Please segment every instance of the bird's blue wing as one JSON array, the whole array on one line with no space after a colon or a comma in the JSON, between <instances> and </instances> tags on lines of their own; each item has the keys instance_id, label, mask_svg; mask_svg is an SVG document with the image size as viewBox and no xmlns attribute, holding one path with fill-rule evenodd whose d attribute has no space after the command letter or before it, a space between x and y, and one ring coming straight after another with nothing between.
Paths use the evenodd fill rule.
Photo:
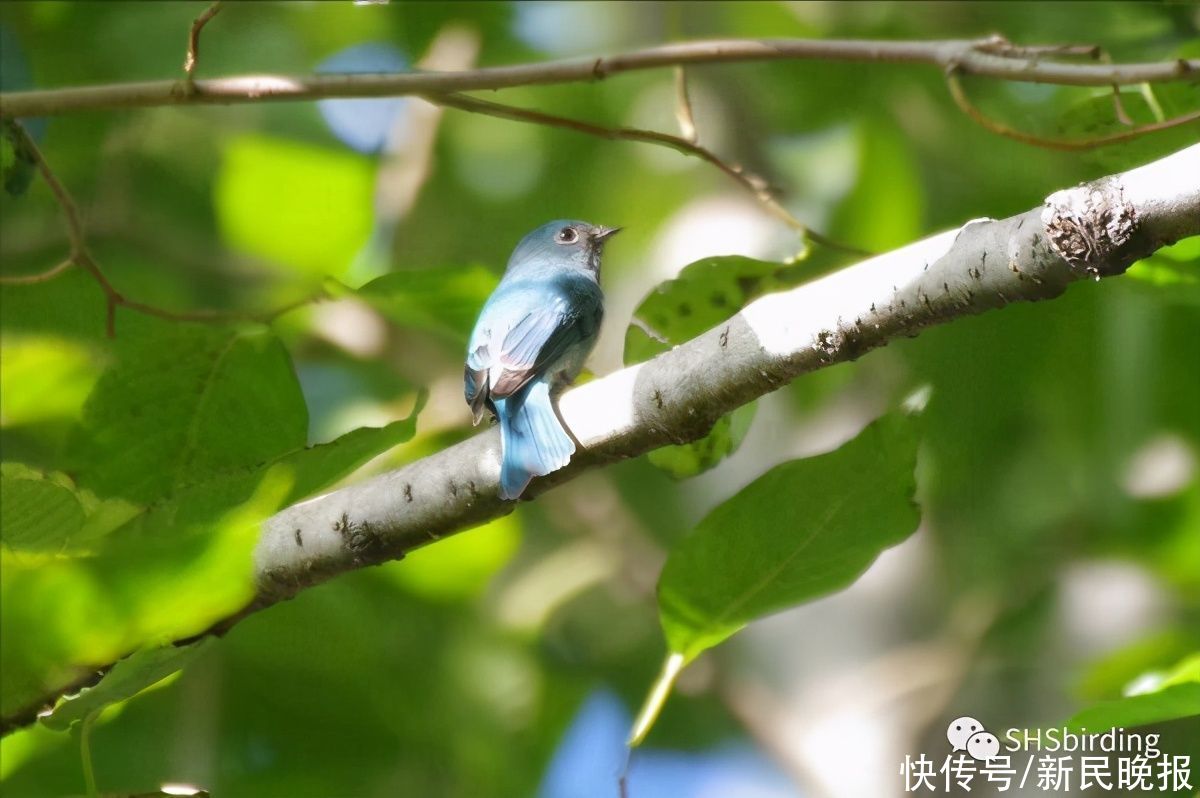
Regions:
<instances>
[{"instance_id":1,"label":"bird's blue wing","mask_svg":"<svg viewBox=\"0 0 1200 798\"><path fill-rule=\"evenodd\" d=\"M595 335L600 320L601 304L599 288L582 285L549 291L543 285L536 291L514 292L484 310L469 349L465 375L465 391L468 402L478 418L492 399L510 396L561 358L574 345Z\"/></svg>"}]
</instances>

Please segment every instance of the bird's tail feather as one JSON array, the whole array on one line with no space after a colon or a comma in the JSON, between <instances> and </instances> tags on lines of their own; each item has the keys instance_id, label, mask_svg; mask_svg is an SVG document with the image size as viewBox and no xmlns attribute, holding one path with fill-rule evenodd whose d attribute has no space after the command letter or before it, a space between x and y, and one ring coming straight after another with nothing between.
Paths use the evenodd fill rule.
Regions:
<instances>
[{"instance_id":1,"label":"bird's tail feather","mask_svg":"<svg viewBox=\"0 0 1200 798\"><path fill-rule=\"evenodd\" d=\"M566 465L575 450L574 442L563 428L551 403L548 382L536 379L515 395L495 402L501 428L502 456L500 483L500 497L507 500L518 498L533 477L546 475Z\"/></svg>"}]
</instances>

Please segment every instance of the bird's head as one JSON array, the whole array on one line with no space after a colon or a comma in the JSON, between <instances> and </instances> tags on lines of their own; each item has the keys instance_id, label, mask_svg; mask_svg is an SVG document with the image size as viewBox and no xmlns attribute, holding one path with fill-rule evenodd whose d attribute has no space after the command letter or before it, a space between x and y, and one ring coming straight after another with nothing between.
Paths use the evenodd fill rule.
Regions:
<instances>
[{"instance_id":1,"label":"bird's head","mask_svg":"<svg viewBox=\"0 0 1200 798\"><path fill-rule=\"evenodd\" d=\"M513 252L508 264L508 273L547 270L568 269L589 272L599 279L601 257L605 241L622 228L602 226L576 220L556 220L543 225L524 237Z\"/></svg>"}]
</instances>

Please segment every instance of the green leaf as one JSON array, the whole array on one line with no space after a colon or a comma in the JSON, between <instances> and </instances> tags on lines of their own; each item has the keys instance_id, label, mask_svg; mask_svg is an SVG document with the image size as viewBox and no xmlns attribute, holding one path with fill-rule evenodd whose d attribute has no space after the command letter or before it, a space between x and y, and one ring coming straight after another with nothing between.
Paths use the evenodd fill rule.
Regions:
<instances>
[{"instance_id":1,"label":"green leaf","mask_svg":"<svg viewBox=\"0 0 1200 798\"><path fill-rule=\"evenodd\" d=\"M220 472L181 487L150 508L134 525L120 532L127 536L146 530L159 534L166 528L174 528L177 533L203 529L214 520L246 502L271 473L289 485L273 504L260 504L254 521L259 521L282 507L296 502L328 487L349 474L377 455L412 438L415 433L417 418L428 397L427 391L420 391L411 415L380 427L366 427L353 430L330 442L296 449L247 467Z\"/></svg>"},{"instance_id":2,"label":"green leaf","mask_svg":"<svg viewBox=\"0 0 1200 798\"><path fill-rule=\"evenodd\" d=\"M1152 672L1145 674L1133 683L1140 685L1139 691L1135 694L1097 704L1076 714L1065 724L1073 731L1082 732L1085 728L1094 732L1115 727L1133 727L1200 715L1200 653L1193 653L1165 672Z\"/></svg>"},{"instance_id":3,"label":"green leaf","mask_svg":"<svg viewBox=\"0 0 1200 798\"><path fill-rule=\"evenodd\" d=\"M693 476L715 466L722 459L737 449L753 421L756 409L756 403L751 402L718 419L709 433L702 439L686 444L665 446L650 452L647 457L650 462L677 479Z\"/></svg>"},{"instance_id":4,"label":"green leaf","mask_svg":"<svg viewBox=\"0 0 1200 798\"><path fill-rule=\"evenodd\" d=\"M5 346L6 353L9 342L7 335L13 332L43 334L102 342L105 335L105 296L95 280L81 269L72 268L48 281L24 284L0 283L0 328L6 333ZM30 268L28 272L33 273L38 270Z\"/></svg>"},{"instance_id":5,"label":"green leaf","mask_svg":"<svg viewBox=\"0 0 1200 798\"><path fill-rule=\"evenodd\" d=\"M836 238L875 252L885 252L914 240L921 234L924 209L924 196L921 179L911 146L890 119L871 119L858 127L858 163L857 178L853 188L837 209L831 232Z\"/></svg>"},{"instance_id":6,"label":"green leaf","mask_svg":"<svg viewBox=\"0 0 1200 798\"><path fill-rule=\"evenodd\" d=\"M41 724L55 731L66 731L74 723L100 712L107 707L130 698L182 669L216 644L216 637L207 637L192 644L141 650L117 662L98 684L60 700L49 715L41 718Z\"/></svg>"},{"instance_id":7,"label":"green leaf","mask_svg":"<svg viewBox=\"0 0 1200 798\"><path fill-rule=\"evenodd\" d=\"M267 136L249 135L233 139L227 147L214 190L218 221L225 240L238 249L316 276L345 274L357 253L369 239L373 224L374 166L369 159L342 151Z\"/></svg>"},{"instance_id":8,"label":"green leaf","mask_svg":"<svg viewBox=\"0 0 1200 798\"><path fill-rule=\"evenodd\" d=\"M1099 147L1087 152L1087 159L1106 172L1116 172L1139 166L1195 143L1197 125L1192 123L1144 135L1116 144ZM1200 105L1200 84L1180 82L1160 84L1150 88L1130 87L1120 92L1122 105L1134 125L1139 126L1160 121L1152 103L1157 104L1168 119L1190 111ZM1069 139L1087 139L1126 132L1131 129L1118 120L1111 89L1096 89L1093 96L1069 106L1057 120L1057 136Z\"/></svg>"},{"instance_id":9,"label":"green leaf","mask_svg":"<svg viewBox=\"0 0 1200 798\"><path fill-rule=\"evenodd\" d=\"M294 472L294 482L287 503L292 503L323 489L349 474L380 453L409 440L415 435L417 419L428 399L428 391L422 390L418 394L414 408L408 417L394 421L382 427L363 427L349 432L330 442L309 447L281 458L279 462Z\"/></svg>"},{"instance_id":10,"label":"green leaf","mask_svg":"<svg viewBox=\"0 0 1200 798\"><path fill-rule=\"evenodd\" d=\"M28 706L90 668L147 643L159 643L193 634L245 604L254 591L250 555L260 521L280 507L327 487L381 452L412 437L425 396L419 395L412 415L382 427L357 429L323 445L305 447L306 412L287 352L270 331L260 327L205 327L121 318L115 364L101 377L87 402L73 448L82 488L74 492L84 516L78 538L89 543L86 556L54 546L55 555L0 556L4 602L0 602L0 627L4 636L0 706L6 714ZM67 533L29 525L26 502L6 503L5 512L17 512L16 534L49 547ZM79 513L73 514L69 530L79 528ZM29 478L29 473L5 473L4 477ZM104 498L106 492L136 499Z\"/></svg>"},{"instance_id":11,"label":"green leaf","mask_svg":"<svg viewBox=\"0 0 1200 798\"><path fill-rule=\"evenodd\" d=\"M1162 248L1150 256L1134 263L1127 271L1127 277L1143 285L1150 286L1157 290L1156 296L1162 300L1174 303L1196 305L1200 304L1200 235L1181 240L1172 246Z\"/></svg>"},{"instance_id":12,"label":"green leaf","mask_svg":"<svg viewBox=\"0 0 1200 798\"><path fill-rule=\"evenodd\" d=\"M11 549L30 551L56 551L80 531L85 521L84 508L69 480L62 476L48 476L16 464L6 463L0 465L0 542Z\"/></svg>"},{"instance_id":13,"label":"green leaf","mask_svg":"<svg viewBox=\"0 0 1200 798\"><path fill-rule=\"evenodd\" d=\"M482 266L467 266L393 272L378 278L357 289L356 295L401 327L434 332L464 347L482 306L498 282L496 275Z\"/></svg>"},{"instance_id":14,"label":"green leaf","mask_svg":"<svg viewBox=\"0 0 1200 798\"><path fill-rule=\"evenodd\" d=\"M305 445L308 413L288 354L274 333L260 326L226 327L148 322L142 327L127 319L116 345L118 362L102 376L84 405L83 417L74 435L69 455L80 484L103 496L116 496L147 504L215 475L254 466Z\"/></svg>"},{"instance_id":15,"label":"green leaf","mask_svg":"<svg viewBox=\"0 0 1200 798\"><path fill-rule=\"evenodd\" d=\"M1128 728L1196 716L1200 716L1200 682L1188 682L1174 685L1155 692L1100 703L1076 714L1066 724L1067 728L1080 733L1085 729L1093 732L1119 727Z\"/></svg>"},{"instance_id":16,"label":"green leaf","mask_svg":"<svg viewBox=\"0 0 1200 798\"><path fill-rule=\"evenodd\" d=\"M1171 628L1139 640L1106 654L1088 665L1080 680L1078 692L1081 698L1091 701L1106 700L1120 695L1126 686L1144 678L1144 674L1152 672L1166 664L1177 660L1186 653L1200 645L1200 629L1195 633L1188 633L1180 629Z\"/></svg>"},{"instance_id":17,"label":"green leaf","mask_svg":"<svg viewBox=\"0 0 1200 798\"><path fill-rule=\"evenodd\" d=\"M520 519L518 514L511 514L494 520L465 534L445 538L436 545L421 548L407 555L402 563L386 568L385 572L399 585L416 595L435 601L448 602L474 597L485 589L495 574L509 562L516 551L520 540Z\"/></svg>"},{"instance_id":18,"label":"green leaf","mask_svg":"<svg viewBox=\"0 0 1200 798\"><path fill-rule=\"evenodd\" d=\"M693 338L727 319L758 296L798 284L805 276L805 265L767 262L739 256L722 256L702 259L686 266L677 277L660 284L640 303L634 313L634 323L627 329L624 360L627 365L640 362Z\"/></svg>"},{"instance_id":19,"label":"green leaf","mask_svg":"<svg viewBox=\"0 0 1200 798\"><path fill-rule=\"evenodd\" d=\"M0 394L0 418L5 427L17 425L78 417L86 397L93 387L100 373L98 359L89 346L62 336L14 334L6 336L3 345L3 356L0 360L0 384L19 386L19 391L8 390Z\"/></svg>"},{"instance_id":20,"label":"green leaf","mask_svg":"<svg viewBox=\"0 0 1200 798\"><path fill-rule=\"evenodd\" d=\"M662 283L643 300L634 313L634 320L626 332L624 360L628 364L641 362L688 340L721 323L758 296L796 284L804 277L804 266L766 262L738 256L724 256L704 259L686 266L676 278ZM649 461L678 479L692 476L710 468L736 449L753 419L756 405L751 403L720 419L705 438L688 444L664 447L648 454Z\"/></svg>"},{"instance_id":21,"label":"green leaf","mask_svg":"<svg viewBox=\"0 0 1200 798\"><path fill-rule=\"evenodd\" d=\"M918 437L916 420L895 412L870 425L854 439L831 453L778 465L711 512L669 555L658 585L660 616L670 650L690 661L702 651L724 640L751 620L847 586L866 569L882 550L902 541L916 529L920 516L913 499L915 487L914 470Z\"/></svg>"}]
</instances>

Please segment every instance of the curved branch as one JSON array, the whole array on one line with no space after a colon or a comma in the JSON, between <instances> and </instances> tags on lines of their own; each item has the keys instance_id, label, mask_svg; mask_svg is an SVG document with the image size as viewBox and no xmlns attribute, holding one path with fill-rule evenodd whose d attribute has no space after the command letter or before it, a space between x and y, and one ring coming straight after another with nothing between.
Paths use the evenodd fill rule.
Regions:
<instances>
[{"instance_id":1,"label":"curved branch","mask_svg":"<svg viewBox=\"0 0 1200 798\"><path fill-rule=\"evenodd\" d=\"M207 23L222 10L222 0L216 0L194 20L189 30L188 40L183 69L187 80L192 80L198 63L200 38L201 32Z\"/></svg>"},{"instance_id":2,"label":"curved branch","mask_svg":"<svg viewBox=\"0 0 1200 798\"><path fill-rule=\"evenodd\" d=\"M331 98L401 96L594 81L625 72L693 64L797 60L931 64L944 69L954 65L965 73L1009 80L1079 86L1101 86L1200 79L1200 59L1180 59L1155 63L1121 64L1082 64L1045 61L1043 51L1031 52L997 37L973 40L891 41L877 40L739 39L671 43L607 57L566 60L448 72L298 76L258 75L199 80L161 80L58 89L0 93L0 118L43 116L93 110L173 105L224 104Z\"/></svg>"},{"instance_id":3,"label":"curved branch","mask_svg":"<svg viewBox=\"0 0 1200 798\"><path fill-rule=\"evenodd\" d=\"M835 241L805 225L776 200L761 177L748 172L739 165L726 162L711 150L687 138L657 131L626 127L614 128L534 110L494 102L460 94L425 95L429 102L474 113L570 130L610 140L620 140L656 144L705 161L728 176L752 194L770 212L809 241L852 254L863 255L872 254L861 249Z\"/></svg>"},{"instance_id":4,"label":"curved branch","mask_svg":"<svg viewBox=\"0 0 1200 798\"><path fill-rule=\"evenodd\" d=\"M1059 151L1085 151L1138 138L1144 135L1200 121L1200 109L1168 119L1109 134L1082 139L1054 139L1037 136L1008 126L988 116L968 98L955 68L946 71L946 81L949 92L957 107L968 117L988 131L1026 144ZM1116 100L1117 115L1120 120L1125 112L1119 101L1119 94Z\"/></svg>"},{"instance_id":5,"label":"curved branch","mask_svg":"<svg viewBox=\"0 0 1200 798\"><path fill-rule=\"evenodd\" d=\"M562 471L535 481L526 492L530 498L595 467L703 436L720 416L811 371L854 359L895 339L914 336L925 328L1016 302L1055 298L1073 281L1121 274L1135 261L1165 245L1200 232L1200 144L1145 166L1052 194L1040 206L1004 220L976 220L790 290L762 297L719 326L653 359L593 381L562 395L560 413L582 447ZM266 521L254 555L258 594L250 605L216 623L208 633L221 634L249 615L342 573L405 556L410 551L513 511L515 503L498 500L499 435L492 429L407 466L287 508ZM38 707L29 707L0 719L3 733L34 721ZM44 696L51 703L62 691Z\"/></svg>"}]
</instances>

